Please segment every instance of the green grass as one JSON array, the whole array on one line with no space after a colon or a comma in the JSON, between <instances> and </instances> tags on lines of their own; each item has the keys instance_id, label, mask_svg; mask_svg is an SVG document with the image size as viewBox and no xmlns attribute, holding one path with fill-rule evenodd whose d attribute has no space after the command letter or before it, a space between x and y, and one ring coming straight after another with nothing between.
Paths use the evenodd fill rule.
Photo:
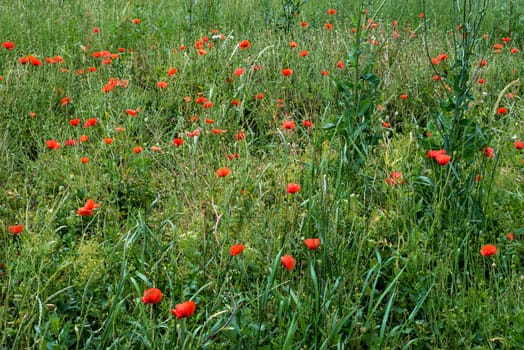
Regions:
<instances>
[{"instance_id":1,"label":"green grass","mask_svg":"<svg viewBox=\"0 0 524 350\"><path fill-rule=\"evenodd\" d=\"M506 1L491 1L467 60L460 60L456 13L443 2L426 2L426 20L418 18L423 9L419 1L381 2L294 1L300 12L286 17L282 1L70 1L19 1L0 5L0 42L15 42L12 51L0 46L0 330L0 349L200 349L520 349L524 339L523 155L512 142L524 139L523 69L523 6ZM194 314L179 321L171 312L176 305L191 300L197 303ZM453 157L445 167L426 157L429 149L445 149ZM142 304L144 290L157 287L164 294L159 304ZM435 67L445 81L434 82L430 58L446 52L450 57ZM89 198L100 205L90 217L77 214ZM92 54L105 50L117 54L108 65ZM19 63L19 58L32 54L44 62L41 66ZM497 254L484 258L479 251L486 244L496 244ZM319 249L309 251L302 241L317 237L322 240ZM280 263L283 255L292 255L296 264L290 272ZM105 93L101 90L112 79L128 82ZM242 254L230 257L229 248L236 243L246 245ZM492 49L504 36L513 38L498 54ZM291 195L285 191L289 183L300 184L300 191ZM467 104L451 104L462 92L467 92ZM482 152L486 146L494 147L495 158L487 158ZM227 177L218 177L216 171L225 166L232 171ZM64 63L46 63L45 57L62 56ZM466 87L458 86L459 73L466 72ZM208 109L196 101L201 96L213 103ZM206 55L199 55L195 46L201 38ZM47 140L59 141L60 149L48 149ZM25 225L21 234L10 233L17 224ZM237 45L245 39L252 45L244 51ZM294 129L284 129L283 121L295 121ZM83 127L88 118L97 118L95 126ZM235 68L244 68L244 75L234 76ZM294 71L289 77L281 73L286 67ZM402 172L391 185L392 172ZM506 114L496 113L499 107L509 108ZM327 15L328 8L338 9L336 15ZM157 86L159 80L168 83L164 90ZM173 144L175 137L184 140L178 147ZM74 118L81 119L78 126L69 125ZM177 68L177 73L168 77L169 68ZM130 117L126 109L141 110Z\"/></svg>"}]
</instances>

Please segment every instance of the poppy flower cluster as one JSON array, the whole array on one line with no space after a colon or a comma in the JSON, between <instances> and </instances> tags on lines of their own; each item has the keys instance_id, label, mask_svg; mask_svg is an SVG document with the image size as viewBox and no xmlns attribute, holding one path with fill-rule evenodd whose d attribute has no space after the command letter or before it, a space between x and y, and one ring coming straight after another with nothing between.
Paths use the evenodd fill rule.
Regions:
<instances>
[{"instance_id":1,"label":"poppy flower cluster","mask_svg":"<svg viewBox=\"0 0 524 350\"><path fill-rule=\"evenodd\" d=\"M394 171L390 173L390 177L386 178L385 181L388 185L393 186L401 184L400 185L406 184L405 183L405 181L401 172Z\"/></svg>"},{"instance_id":2,"label":"poppy flower cluster","mask_svg":"<svg viewBox=\"0 0 524 350\"><path fill-rule=\"evenodd\" d=\"M29 54L31 55L24 56L19 58L18 61L20 64L25 65L28 63L33 66L40 66L43 64L41 60L37 57L33 55Z\"/></svg>"},{"instance_id":3,"label":"poppy flower cluster","mask_svg":"<svg viewBox=\"0 0 524 350\"><path fill-rule=\"evenodd\" d=\"M106 84L102 87L102 91L103 93L107 93L112 91L117 87L127 88L128 86L128 82L130 82L126 79L122 80L115 78L110 78Z\"/></svg>"},{"instance_id":4,"label":"poppy flower cluster","mask_svg":"<svg viewBox=\"0 0 524 350\"><path fill-rule=\"evenodd\" d=\"M448 164L451 159L451 156L446 154L446 150L442 149L440 150L431 150L427 152L426 158L430 159L434 159L440 166L444 166Z\"/></svg>"}]
</instances>

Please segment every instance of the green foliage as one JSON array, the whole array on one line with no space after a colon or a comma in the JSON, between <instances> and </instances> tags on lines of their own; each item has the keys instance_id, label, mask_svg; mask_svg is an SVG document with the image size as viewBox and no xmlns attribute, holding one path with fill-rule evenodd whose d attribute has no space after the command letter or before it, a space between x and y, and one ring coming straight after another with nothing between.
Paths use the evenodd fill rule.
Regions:
<instances>
[{"instance_id":1,"label":"green foliage","mask_svg":"<svg viewBox=\"0 0 524 350\"><path fill-rule=\"evenodd\" d=\"M43 1L18 0L0 4L0 43L14 41L13 50L0 46L0 306L0 348L13 349L310 349L355 348L384 349L469 348L518 349L524 340L522 301L524 200L522 152L512 142L524 140L522 65L521 4L513 1L433 1L424 9L419 0L354 2L265 0L261 1L57 1L54 7ZM427 150L444 148L453 158L445 167L426 157ZM180 320L171 311L185 301L195 301L196 311ZM164 297L156 304L143 304L142 297L146 288L159 288ZM487 243L496 244L497 254L484 257L478 251ZM292 255L296 265L289 272L282 264L283 255ZM30 54L43 60L40 66L18 61ZM320 238L320 246L310 251L303 241L308 238ZM511 39L495 54L493 46L509 35ZM244 251L232 257L230 247L242 243ZM430 59L445 52L447 58L432 66ZM483 148L494 147L495 158L484 157ZM299 192L287 193L289 183L300 184ZM60 55L62 63L49 63L44 59ZM60 149L49 149L48 140L60 142ZM226 177L216 173L225 166L231 171ZM83 124L96 117L96 126ZM87 208L89 198L99 206Z\"/></svg>"}]
</instances>

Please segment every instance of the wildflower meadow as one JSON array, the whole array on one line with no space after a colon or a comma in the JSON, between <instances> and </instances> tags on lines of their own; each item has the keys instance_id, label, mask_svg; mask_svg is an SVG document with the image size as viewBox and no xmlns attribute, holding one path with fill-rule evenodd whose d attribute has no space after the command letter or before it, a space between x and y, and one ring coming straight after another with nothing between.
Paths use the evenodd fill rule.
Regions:
<instances>
[{"instance_id":1,"label":"wildflower meadow","mask_svg":"<svg viewBox=\"0 0 524 350\"><path fill-rule=\"evenodd\" d=\"M513 0L357 0L353 1L301 0L111 0L9 0L0 3L0 349L524 349L524 2Z\"/></svg>"}]
</instances>

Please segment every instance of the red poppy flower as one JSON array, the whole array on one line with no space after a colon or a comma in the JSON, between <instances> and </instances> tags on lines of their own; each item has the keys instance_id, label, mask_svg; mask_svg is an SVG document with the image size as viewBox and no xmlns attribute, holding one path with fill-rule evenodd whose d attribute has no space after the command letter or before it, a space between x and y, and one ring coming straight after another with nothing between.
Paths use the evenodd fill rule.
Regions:
<instances>
[{"instance_id":1,"label":"red poppy flower","mask_svg":"<svg viewBox=\"0 0 524 350\"><path fill-rule=\"evenodd\" d=\"M231 256L235 256L240 254L244 251L245 247L243 244L236 244L232 246L229 251L230 255Z\"/></svg>"},{"instance_id":2,"label":"red poppy flower","mask_svg":"<svg viewBox=\"0 0 524 350\"><path fill-rule=\"evenodd\" d=\"M8 41L4 42L3 41L2 45L5 49L10 50L14 49L15 45L14 42Z\"/></svg>"},{"instance_id":3,"label":"red poppy flower","mask_svg":"<svg viewBox=\"0 0 524 350\"><path fill-rule=\"evenodd\" d=\"M344 62L342 61L338 61L337 64L337 68L341 70L344 69Z\"/></svg>"},{"instance_id":4,"label":"red poppy flower","mask_svg":"<svg viewBox=\"0 0 524 350\"><path fill-rule=\"evenodd\" d=\"M265 94L263 93L257 93L259 94L255 94L254 97L256 99L260 100L264 98L265 96Z\"/></svg>"},{"instance_id":5,"label":"red poppy flower","mask_svg":"<svg viewBox=\"0 0 524 350\"><path fill-rule=\"evenodd\" d=\"M290 255L285 255L281 257L281 262L284 267L289 271L290 271L294 268L295 264L295 259Z\"/></svg>"},{"instance_id":6,"label":"red poppy flower","mask_svg":"<svg viewBox=\"0 0 524 350\"><path fill-rule=\"evenodd\" d=\"M48 63L54 64L57 63L64 63L64 58L61 56L57 56L59 55L51 57L46 57L45 60Z\"/></svg>"},{"instance_id":7,"label":"red poppy flower","mask_svg":"<svg viewBox=\"0 0 524 350\"><path fill-rule=\"evenodd\" d=\"M495 153L493 148L491 147L485 147L483 150L484 155L489 158L495 158Z\"/></svg>"},{"instance_id":8,"label":"red poppy flower","mask_svg":"<svg viewBox=\"0 0 524 350\"><path fill-rule=\"evenodd\" d=\"M87 135L81 135L79 138L80 142L87 142L89 138Z\"/></svg>"},{"instance_id":9,"label":"red poppy flower","mask_svg":"<svg viewBox=\"0 0 524 350\"><path fill-rule=\"evenodd\" d=\"M84 123L84 128L89 128L87 127L95 126L97 123L97 119L95 118L91 118L87 119Z\"/></svg>"},{"instance_id":10,"label":"red poppy flower","mask_svg":"<svg viewBox=\"0 0 524 350\"><path fill-rule=\"evenodd\" d=\"M80 161L84 164L88 163L90 159L87 157L82 157L81 156Z\"/></svg>"},{"instance_id":11,"label":"red poppy flower","mask_svg":"<svg viewBox=\"0 0 524 350\"><path fill-rule=\"evenodd\" d=\"M497 253L497 249L495 245L491 244L486 244L480 249L480 253L482 256L487 257L493 255Z\"/></svg>"},{"instance_id":12,"label":"red poppy flower","mask_svg":"<svg viewBox=\"0 0 524 350\"><path fill-rule=\"evenodd\" d=\"M289 45L291 48L295 48L298 47L298 43L294 42L295 41L291 41L290 40Z\"/></svg>"},{"instance_id":13,"label":"red poppy flower","mask_svg":"<svg viewBox=\"0 0 524 350\"><path fill-rule=\"evenodd\" d=\"M133 148L133 152L136 154L138 154L142 152L143 151L143 147L139 146L137 146Z\"/></svg>"},{"instance_id":14,"label":"red poppy flower","mask_svg":"<svg viewBox=\"0 0 524 350\"><path fill-rule=\"evenodd\" d=\"M139 24L141 23L141 19L137 18L134 18L133 21L133 23L138 25Z\"/></svg>"},{"instance_id":15,"label":"red poppy flower","mask_svg":"<svg viewBox=\"0 0 524 350\"><path fill-rule=\"evenodd\" d=\"M63 57L59 55L56 55L52 57L46 57L46 62L52 64L60 63L64 63L64 61Z\"/></svg>"},{"instance_id":16,"label":"red poppy flower","mask_svg":"<svg viewBox=\"0 0 524 350\"><path fill-rule=\"evenodd\" d=\"M337 14L337 10L333 8L329 8L327 11L327 14L330 15L335 15Z\"/></svg>"},{"instance_id":17,"label":"red poppy flower","mask_svg":"<svg viewBox=\"0 0 524 350\"><path fill-rule=\"evenodd\" d=\"M321 73L322 76L329 76L329 71L325 70L322 70Z\"/></svg>"},{"instance_id":18,"label":"red poppy flower","mask_svg":"<svg viewBox=\"0 0 524 350\"><path fill-rule=\"evenodd\" d=\"M290 120L285 120L287 121L284 121L282 126L283 128L284 129L289 130L293 130L295 127L295 125L294 121Z\"/></svg>"},{"instance_id":19,"label":"red poppy flower","mask_svg":"<svg viewBox=\"0 0 524 350\"><path fill-rule=\"evenodd\" d=\"M506 236L507 240L511 241L515 240L513 239L515 238L513 233L510 233L506 234Z\"/></svg>"},{"instance_id":20,"label":"red poppy flower","mask_svg":"<svg viewBox=\"0 0 524 350\"><path fill-rule=\"evenodd\" d=\"M230 169L226 167L221 167L223 168L219 168L216 172L216 175L219 177L224 177L228 176L231 172L231 170Z\"/></svg>"},{"instance_id":21,"label":"red poppy flower","mask_svg":"<svg viewBox=\"0 0 524 350\"><path fill-rule=\"evenodd\" d=\"M46 144L49 149L52 149L56 150L60 148L60 143L55 140L48 140L47 139Z\"/></svg>"},{"instance_id":22,"label":"red poppy flower","mask_svg":"<svg viewBox=\"0 0 524 350\"><path fill-rule=\"evenodd\" d=\"M515 149L520 150L522 150L524 147L524 142L520 141L515 141L514 144Z\"/></svg>"},{"instance_id":23,"label":"red poppy flower","mask_svg":"<svg viewBox=\"0 0 524 350\"><path fill-rule=\"evenodd\" d=\"M511 54L517 54L519 51L519 49L517 48L513 48L510 50Z\"/></svg>"},{"instance_id":24,"label":"red poppy flower","mask_svg":"<svg viewBox=\"0 0 524 350\"><path fill-rule=\"evenodd\" d=\"M408 95L407 94L403 94L399 96L401 99L407 99L408 97Z\"/></svg>"},{"instance_id":25,"label":"red poppy flower","mask_svg":"<svg viewBox=\"0 0 524 350\"><path fill-rule=\"evenodd\" d=\"M20 224L16 224L18 225L9 225L7 229L10 234L16 235L20 234L23 230L25 226L26 225Z\"/></svg>"},{"instance_id":26,"label":"red poppy flower","mask_svg":"<svg viewBox=\"0 0 524 350\"><path fill-rule=\"evenodd\" d=\"M108 145L109 145L113 142L113 138L103 138L103 142Z\"/></svg>"},{"instance_id":27,"label":"red poppy flower","mask_svg":"<svg viewBox=\"0 0 524 350\"><path fill-rule=\"evenodd\" d=\"M83 207L79 208L77 212L79 216L92 216L93 214L93 210L99 207L100 205L96 203L95 203L93 199L88 199Z\"/></svg>"},{"instance_id":28,"label":"red poppy flower","mask_svg":"<svg viewBox=\"0 0 524 350\"><path fill-rule=\"evenodd\" d=\"M239 100L234 99L230 102L235 106L237 106L241 105L242 102Z\"/></svg>"},{"instance_id":29,"label":"red poppy flower","mask_svg":"<svg viewBox=\"0 0 524 350\"><path fill-rule=\"evenodd\" d=\"M437 156L436 155L435 159L440 166L444 166L448 164L451 159L451 156L444 154L442 154Z\"/></svg>"},{"instance_id":30,"label":"red poppy flower","mask_svg":"<svg viewBox=\"0 0 524 350\"><path fill-rule=\"evenodd\" d=\"M68 96L67 96L61 99L61 105L64 106L70 103L71 98Z\"/></svg>"},{"instance_id":31,"label":"red poppy flower","mask_svg":"<svg viewBox=\"0 0 524 350\"><path fill-rule=\"evenodd\" d=\"M202 104L206 102L207 100L207 98L202 96L200 96L196 98L195 101L196 104Z\"/></svg>"},{"instance_id":32,"label":"red poppy flower","mask_svg":"<svg viewBox=\"0 0 524 350\"><path fill-rule=\"evenodd\" d=\"M238 141L245 139L246 136L244 132L240 132L235 135L235 140Z\"/></svg>"},{"instance_id":33,"label":"red poppy flower","mask_svg":"<svg viewBox=\"0 0 524 350\"><path fill-rule=\"evenodd\" d=\"M99 29L100 30L98 27L94 27L93 30L94 33L99 33Z\"/></svg>"},{"instance_id":34,"label":"red poppy flower","mask_svg":"<svg viewBox=\"0 0 524 350\"><path fill-rule=\"evenodd\" d=\"M283 70L282 68L282 75L285 76L291 76L293 74L293 70L288 68L284 68Z\"/></svg>"},{"instance_id":35,"label":"red poppy flower","mask_svg":"<svg viewBox=\"0 0 524 350\"><path fill-rule=\"evenodd\" d=\"M426 158L433 159L440 155L445 155L446 153L447 152L443 149L441 150L429 150L426 155Z\"/></svg>"},{"instance_id":36,"label":"red poppy flower","mask_svg":"<svg viewBox=\"0 0 524 350\"><path fill-rule=\"evenodd\" d=\"M184 142L183 139L179 138L174 138L173 143L175 146L180 147L183 143Z\"/></svg>"},{"instance_id":37,"label":"red poppy flower","mask_svg":"<svg viewBox=\"0 0 524 350\"><path fill-rule=\"evenodd\" d=\"M331 30L332 28L332 24L330 23L326 23L325 26L324 26L326 30Z\"/></svg>"},{"instance_id":38,"label":"red poppy flower","mask_svg":"<svg viewBox=\"0 0 524 350\"><path fill-rule=\"evenodd\" d=\"M246 49L250 48L251 45L249 41L247 40L242 40L239 44L239 48L242 50L246 50Z\"/></svg>"},{"instance_id":39,"label":"red poppy flower","mask_svg":"<svg viewBox=\"0 0 524 350\"><path fill-rule=\"evenodd\" d=\"M167 83L164 81L158 81L160 82L156 82L158 83L156 84L158 88L163 89L165 89L167 87Z\"/></svg>"},{"instance_id":40,"label":"red poppy flower","mask_svg":"<svg viewBox=\"0 0 524 350\"><path fill-rule=\"evenodd\" d=\"M200 133L199 129L196 129L192 132L186 131L186 135L189 137L193 137L191 138L197 137Z\"/></svg>"},{"instance_id":41,"label":"red poppy flower","mask_svg":"<svg viewBox=\"0 0 524 350\"><path fill-rule=\"evenodd\" d=\"M304 244L306 245L309 250L315 250L319 248L320 244L321 243L320 238L309 238L304 240Z\"/></svg>"},{"instance_id":42,"label":"red poppy flower","mask_svg":"<svg viewBox=\"0 0 524 350\"><path fill-rule=\"evenodd\" d=\"M446 53L442 53L438 55L438 59L441 61L446 61L448 59L448 55Z\"/></svg>"},{"instance_id":43,"label":"red poppy flower","mask_svg":"<svg viewBox=\"0 0 524 350\"><path fill-rule=\"evenodd\" d=\"M143 294L142 301L144 305L149 303L154 304L158 304L162 299L163 295L159 288L150 288L146 290L145 290Z\"/></svg>"},{"instance_id":44,"label":"red poppy flower","mask_svg":"<svg viewBox=\"0 0 524 350\"><path fill-rule=\"evenodd\" d=\"M67 141L66 139L65 145L69 147L72 146L76 146L78 143L79 142L75 139L68 139Z\"/></svg>"},{"instance_id":45,"label":"red poppy flower","mask_svg":"<svg viewBox=\"0 0 524 350\"><path fill-rule=\"evenodd\" d=\"M513 39L510 37L504 37L500 39L502 40L500 41L502 41L507 44L508 43Z\"/></svg>"},{"instance_id":46,"label":"red poppy flower","mask_svg":"<svg viewBox=\"0 0 524 350\"><path fill-rule=\"evenodd\" d=\"M485 84L486 80L482 78L479 78L478 81L478 83L482 85Z\"/></svg>"},{"instance_id":47,"label":"red poppy flower","mask_svg":"<svg viewBox=\"0 0 524 350\"><path fill-rule=\"evenodd\" d=\"M240 76L244 74L244 69L242 68L236 68L234 71L234 75L236 76Z\"/></svg>"},{"instance_id":48,"label":"red poppy flower","mask_svg":"<svg viewBox=\"0 0 524 350\"><path fill-rule=\"evenodd\" d=\"M212 129L211 132L212 134L217 135L221 135L226 133L228 131L224 129Z\"/></svg>"},{"instance_id":49,"label":"red poppy flower","mask_svg":"<svg viewBox=\"0 0 524 350\"><path fill-rule=\"evenodd\" d=\"M211 101L207 101L202 104L202 108L206 109L211 108L213 107L213 103Z\"/></svg>"},{"instance_id":50,"label":"red poppy flower","mask_svg":"<svg viewBox=\"0 0 524 350\"><path fill-rule=\"evenodd\" d=\"M179 319L190 317L195 311L196 307L196 303L192 301L188 301L181 304L177 304L174 309L171 309L171 313Z\"/></svg>"},{"instance_id":51,"label":"red poppy flower","mask_svg":"<svg viewBox=\"0 0 524 350\"><path fill-rule=\"evenodd\" d=\"M305 57L308 56L309 52L306 50L304 50L299 53L299 54L301 57Z\"/></svg>"},{"instance_id":52,"label":"red poppy flower","mask_svg":"<svg viewBox=\"0 0 524 350\"><path fill-rule=\"evenodd\" d=\"M232 153L234 154L228 154L227 157L230 161L231 160L240 158L240 157L238 153Z\"/></svg>"},{"instance_id":53,"label":"red poppy flower","mask_svg":"<svg viewBox=\"0 0 524 350\"><path fill-rule=\"evenodd\" d=\"M28 55L27 58L30 64L34 66L40 66L42 65L42 61L36 57L32 55Z\"/></svg>"},{"instance_id":54,"label":"red poppy flower","mask_svg":"<svg viewBox=\"0 0 524 350\"><path fill-rule=\"evenodd\" d=\"M313 127L314 124L312 124L314 123L308 120L304 120L303 122L303 126L307 128L309 128Z\"/></svg>"},{"instance_id":55,"label":"red poppy flower","mask_svg":"<svg viewBox=\"0 0 524 350\"><path fill-rule=\"evenodd\" d=\"M287 193L292 194L294 194L300 191L301 187L299 184L293 183L289 183L287 186Z\"/></svg>"},{"instance_id":56,"label":"red poppy flower","mask_svg":"<svg viewBox=\"0 0 524 350\"><path fill-rule=\"evenodd\" d=\"M140 109L135 110L131 109L126 109L125 111L129 116L133 116L133 117L137 115L139 113Z\"/></svg>"},{"instance_id":57,"label":"red poppy flower","mask_svg":"<svg viewBox=\"0 0 524 350\"><path fill-rule=\"evenodd\" d=\"M392 173L391 171L390 177L385 180L388 185L394 186L398 184L405 184L405 180L401 177L403 177L402 172L393 171Z\"/></svg>"},{"instance_id":58,"label":"red poppy flower","mask_svg":"<svg viewBox=\"0 0 524 350\"><path fill-rule=\"evenodd\" d=\"M504 107L501 107L497 109L497 114L502 115L506 114L508 112L508 108Z\"/></svg>"}]
</instances>

